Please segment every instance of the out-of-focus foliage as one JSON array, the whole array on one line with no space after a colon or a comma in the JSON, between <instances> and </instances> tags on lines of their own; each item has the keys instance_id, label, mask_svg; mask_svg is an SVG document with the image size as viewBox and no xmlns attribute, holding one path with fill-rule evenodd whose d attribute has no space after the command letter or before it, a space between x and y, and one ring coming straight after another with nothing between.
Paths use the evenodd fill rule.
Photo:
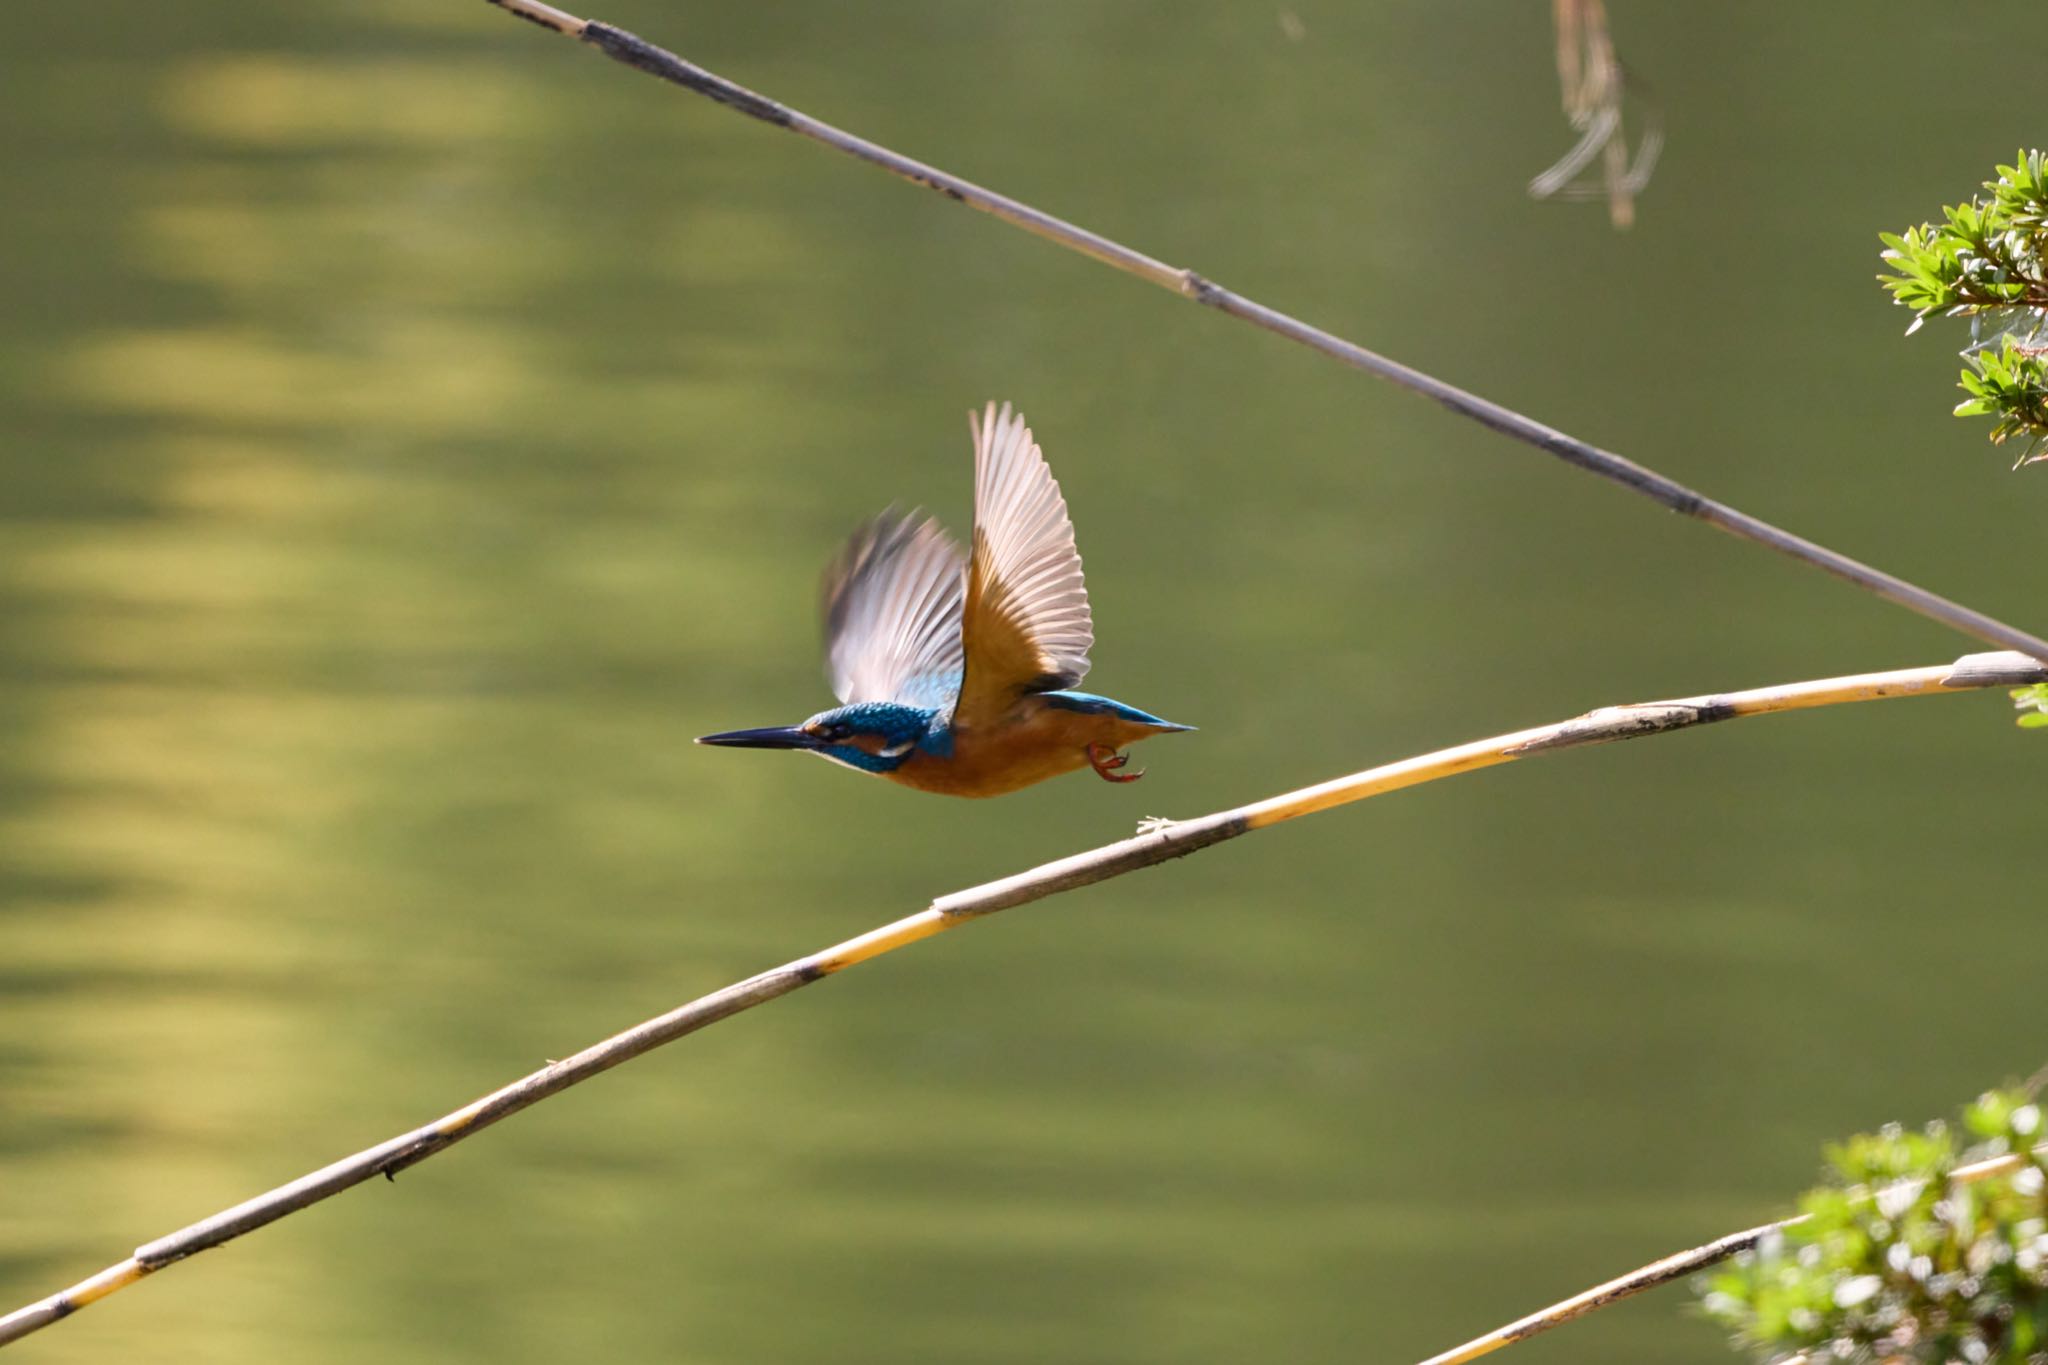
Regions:
<instances>
[{"instance_id":1,"label":"out-of-focus foliage","mask_svg":"<svg viewBox=\"0 0 2048 1365\"><path fill-rule=\"evenodd\" d=\"M1634 224L1636 199L1647 186L1662 146L1661 116L1656 104L1617 57L1602 0L1553 0L1557 68L1565 115L1580 138L1565 155L1530 182L1528 192L1534 199L1605 199L1613 228L1624 231ZM1587 175L1597 157L1599 169Z\"/></svg>"},{"instance_id":2,"label":"out-of-focus foliage","mask_svg":"<svg viewBox=\"0 0 2048 1365\"><path fill-rule=\"evenodd\" d=\"M1909 228L1903 234L1881 233L1884 260L1897 273L1878 276L1897 303L1916 310L1909 334L1933 314L1971 317L1972 337L1960 383L1969 397L1954 409L1957 416L1989 415L1995 419L1990 438L1996 445L2014 437L2026 438L2015 467L2048 457L2048 156L2038 149L2020 153L2014 166L2001 166L1980 197L1944 208L1945 222Z\"/></svg>"},{"instance_id":3,"label":"out-of-focus foliage","mask_svg":"<svg viewBox=\"0 0 2048 1365\"><path fill-rule=\"evenodd\" d=\"M2048 684L2038 684L2015 690L2011 693L2015 706L2023 712L2017 722L2021 727L2032 728L2048 727Z\"/></svg>"},{"instance_id":4,"label":"out-of-focus foliage","mask_svg":"<svg viewBox=\"0 0 2048 1365\"><path fill-rule=\"evenodd\" d=\"M1891 1125L1828 1150L1835 1179L1801 1199L1802 1220L1699 1283L1704 1311L1728 1329L1738 1344L1770 1360L1802 1354L1813 1362L1966 1362L1970 1365L2048 1360L2048 1204L2040 1155L2041 1108L2022 1092L1993 1092L1964 1112L1964 1127L1980 1141L1965 1153L1952 1127L1938 1121L1915 1133ZM2010 1153L2020 1154L2012 1169L1975 1181L1952 1181L1957 1167Z\"/></svg>"}]
</instances>

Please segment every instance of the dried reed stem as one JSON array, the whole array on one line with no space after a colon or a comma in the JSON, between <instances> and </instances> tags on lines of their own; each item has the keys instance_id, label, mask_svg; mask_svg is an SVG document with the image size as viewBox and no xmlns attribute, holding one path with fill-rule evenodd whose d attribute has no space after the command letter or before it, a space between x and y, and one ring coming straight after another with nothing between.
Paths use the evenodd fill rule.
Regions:
<instances>
[{"instance_id":1,"label":"dried reed stem","mask_svg":"<svg viewBox=\"0 0 2048 1365\"><path fill-rule=\"evenodd\" d=\"M247 1233L382 1174L390 1176L517 1112L643 1053L872 958L983 916L1177 858L1254 830L1392 791L1519 759L1745 717L1861 701L1929 695L2048 681L2048 667L2016 653L1970 655L1952 664L1787 684L1746 691L1603 708L1569 720L1445 749L1187 821L1150 821L1137 836L940 898L913 915L714 992L544 1067L441 1117L139 1247L132 1256L71 1287L0 1318L0 1346L19 1339L167 1266Z\"/></svg>"},{"instance_id":2,"label":"dried reed stem","mask_svg":"<svg viewBox=\"0 0 2048 1365\"><path fill-rule=\"evenodd\" d=\"M1807 1220L1803 1215L1730 1234L1698 1247L1664 1257L1616 1279L1600 1284L1424 1361L1419 1365L1460 1365L1640 1293L1684 1277L1754 1247L1768 1235L1790 1229ZM2021 1154L2009 1154L1956 1168L1949 1177L1953 1184L1968 1184L2017 1169L2023 1162ZM1779 1365L1803 1364L1804 1357L1791 1357Z\"/></svg>"},{"instance_id":3,"label":"dried reed stem","mask_svg":"<svg viewBox=\"0 0 2048 1365\"><path fill-rule=\"evenodd\" d=\"M615 60L669 81L762 122L805 136L1072 250L1229 315L1251 323L1431 399L1447 409L1653 500L1658 504L1816 568L1976 639L2048 661L2048 641L1705 496L1663 475L1232 291L1188 269L1177 268L1033 207L834 127L737 84L623 30L530 0L488 0L518 17L589 44Z\"/></svg>"}]
</instances>

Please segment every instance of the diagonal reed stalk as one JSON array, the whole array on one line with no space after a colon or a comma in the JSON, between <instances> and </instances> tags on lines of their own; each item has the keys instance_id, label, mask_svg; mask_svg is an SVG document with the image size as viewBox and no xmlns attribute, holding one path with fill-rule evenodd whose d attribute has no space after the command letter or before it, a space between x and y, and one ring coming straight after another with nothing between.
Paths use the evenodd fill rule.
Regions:
<instances>
[{"instance_id":1,"label":"diagonal reed stalk","mask_svg":"<svg viewBox=\"0 0 2048 1365\"><path fill-rule=\"evenodd\" d=\"M1419 1365L1461 1365L1648 1290L1678 1280L1752 1248L1772 1234L1790 1229L1808 1221L1805 1214L1733 1233L1691 1249L1669 1255L1618 1278L1607 1281L1426 1360ZM1948 1177L1952 1185L1968 1184L2018 1170L2025 1162L2024 1154L2010 1153L1955 1168ZM1804 1355L1782 1360L1778 1365L1803 1365Z\"/></svg>"},{"instance_id":2,"label":"diagonal reed stalk","mask_svg":"<svg viewBox=\"0 0 2048 1365\"><path fill-rule=\"evenodd\" d=\"M530 1106L653 1049L863 962L978 918L1174 859L1250 832L1382 794L1518 759L1742 718L1854 702L1941 694L2048 681L2048 666L2018 653L1968 655L1951 664L1792 683L1745 691L1603 708L1578 717L1417 756L1188 821L1148 821L1137 836L937 899L922 911L707 995L548 1065L423 1126L386 1140L140 1247L129 1257L64 1290L0 1318L0 1346L19 1339L182 1259L210 1249L381 1175L390 1176Z\"/></svg>"},{"instance_id":3,"label":"diagonal reed stalk","mask_svg":"<svg viewBox=\"0 0 2048 1365\"><path fill-rule=\"evenodd\" d=\"M1981 641L2048 661L2048 641L1722 503L1634 462L1227 289L1188 269L1177 268L1031 206L834 127L739 85L621 29L581 18L536 0L488 0L518 17L589 44L613 59L683 87L762 122L805 136L1067 248L1291 340L1433 400L1447 409L1651 499L1661 505L1814 567Z\"/></svg>"}]
</instances>

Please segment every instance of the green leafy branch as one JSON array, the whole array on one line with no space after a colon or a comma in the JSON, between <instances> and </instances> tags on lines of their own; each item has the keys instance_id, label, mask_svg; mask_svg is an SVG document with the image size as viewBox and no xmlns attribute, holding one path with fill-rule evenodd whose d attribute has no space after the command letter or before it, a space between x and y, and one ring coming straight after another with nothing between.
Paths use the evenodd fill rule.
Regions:
<instances>
[{"instance_id":1,"label":"green leafy branch","mask_svg":"<svg viewBox=\"0 0 2048 1365\"><path fill-rule=\"evenodd\" d=\"M2042 1109L2023 1091L1988 1093L1964 1112L1964 1127L1982 1142L1976 1152L1962 1153L1954 1130L1939 1121L1913 1133L1893 1125L1829 1149L1836 1182L1813 1190L1800 1202L1805 1219L1771 1235L1699 1285L1704 1313L1731 1331L1737 1342L1769 1360L1801 1356L1817 1365L1898 1361L1935 1365L2038 1361L2048 1348L2048 1175L2037 1149L2043 1123ZM1969 1157L2015 1154L2012 1170L1969 1185L1949 1178Z\"/></svg>"},{"instance_id":2,"label":"green leafy branch","mask_svg":"<svg viewBox=\"0 0 2048 1365\"><path fill-rule=\"evenodd\" d=\"M1986 194L1944 209L1944 222L1909 228L1902 234L1881 233L1883 259L1896 273L1878 277L1897 303L1916 311L1909 335L1933 315L1972 317L1974 338L1960 382L1968 397L1954 409L1957 416L1989 415L1996 419L1989 439L1996 445L2018 436L2026 439L2016 467L2048 458L2048 155L2038 149L2019 153L2016 165L1997 167L1997 177L1985 183ZM1980 341L1989 322L1992 336Z\"/></svg>"},{"instance_id":3,"label":"green leafy branch","mask_svg":"<svg viewBox=\"0 0 2048 1365\"><path fill-rule=\"evenodd\" d=\"M2028 728L2048 727L2048 684L2038 684L2015 690L2010 693L2016 707L2024 713L2017 720L2018 725Z\"/></svg>"}]
</instances>

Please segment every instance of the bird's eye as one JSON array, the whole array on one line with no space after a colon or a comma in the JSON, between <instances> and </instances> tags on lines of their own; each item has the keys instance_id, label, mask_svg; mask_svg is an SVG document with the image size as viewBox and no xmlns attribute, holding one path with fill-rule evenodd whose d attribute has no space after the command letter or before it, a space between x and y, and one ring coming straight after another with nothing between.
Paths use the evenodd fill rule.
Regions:
<instances>
[{"instance_id":1,"label":"bird's eye","mask_svg":"<svg viewBox=\"0 0 2048 1365\"><path fill-rule=\"evenodd\" d=\"M828 724L820 727L817 733L819 738L829 741L835 742L843 740L850 736L852 727L842 722Z\"/></svg>"}]
</instances>

